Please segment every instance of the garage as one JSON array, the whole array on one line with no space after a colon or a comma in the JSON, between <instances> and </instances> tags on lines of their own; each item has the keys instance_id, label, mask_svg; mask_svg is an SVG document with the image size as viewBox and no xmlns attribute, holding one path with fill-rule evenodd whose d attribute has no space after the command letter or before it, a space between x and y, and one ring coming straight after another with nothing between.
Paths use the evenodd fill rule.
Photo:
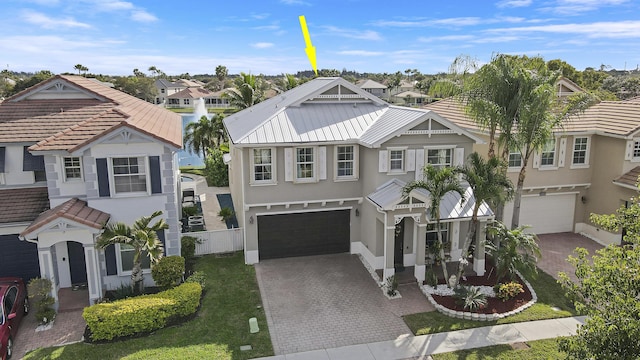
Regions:
<instances>
[{"instance_id":1,"label":"garage","mask_svg":"<svg viewBox=\"0 0 640 360\"><path fill-rule=\"evenodd\" d=\"M350 252L350 209L340 210L270 215L261 215L257 217L258 227L258 246L260 259L267 259L339 253Z\"/></svg>"},{"instance_id":2,"label":"garage","mask_svg":"<svg viewBox=\"0 0 640 360\"><path fill-rule=\"evenodd\" d=\"M520 225L531 225L530 231L537 234L541 234L563 232L573 232L576 194L549 194L545 196L522 196L520 215ZM505 223L510 227L513 210L513 203L508 203L505 207L504 215Z\"/></svg>"},{"instance_id":3,"label":"garage","mask_svg":"<svg viewBox=\"0 0 640 360\"><path fill-rule=\"evenodd\" d=\"M37 244L20 240L17 234L13 235L0 235L0 277L6 277L13 276L20 277L26 280L40 276L40 270L38 256Z\"/></svg>"}]
</instances>

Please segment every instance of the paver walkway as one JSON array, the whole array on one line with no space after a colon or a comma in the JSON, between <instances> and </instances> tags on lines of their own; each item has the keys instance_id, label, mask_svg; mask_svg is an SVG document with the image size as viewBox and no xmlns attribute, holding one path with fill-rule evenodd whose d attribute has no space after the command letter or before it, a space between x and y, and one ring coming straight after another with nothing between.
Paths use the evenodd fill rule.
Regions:
<instances>
[{"instance_id":1,"label":"paver walkway","mask_svg":"<svg viewBox=\"0 0 640 360\"><path fill-rule=\"evenodd\" d=\"M576 256L574 249L578 247L586 248L592 256L596 250L604 248L602 245L586 237L579 234L566 232L568 233L559 233L538 235L539 240L538 244L542 253L542 257L538 261L538 267L555 278L558 279L558 272L565 272L573 281L577 280L575 275L574 268L567 260L568 256L572 255Z\"/></svg>"},{"instance_id":2,"label":"paver walkway","mask_svg":"<svg viewBox=\"0 0 640 360\"><path fill-rule=\"evenodd\" d=\"M434 310L414 284L398 288L404 298L391 300L387 299L356 255L339 254L269 260L260 261L255 267L275 354L287 354L318 349L331 348L400 338L411 333L401 317L403 315Z\"/></svg>"},{"instance_id":3,"label":"paver walkway","mask_svg":"<svg viewBox=\"0 0 640 360\"><path fill-rule=\"evenodd\" d=\"M216 194L225 193L230 193L229 187L208 187L205 177L193 174L183 174L184 176L193 178L196 183L196 192L200 197L202 205L203 215L205 219L206 230L223 230L228 228L218 215L220 210L220 206L216 197Z\"/></svg>"}]
</instances>

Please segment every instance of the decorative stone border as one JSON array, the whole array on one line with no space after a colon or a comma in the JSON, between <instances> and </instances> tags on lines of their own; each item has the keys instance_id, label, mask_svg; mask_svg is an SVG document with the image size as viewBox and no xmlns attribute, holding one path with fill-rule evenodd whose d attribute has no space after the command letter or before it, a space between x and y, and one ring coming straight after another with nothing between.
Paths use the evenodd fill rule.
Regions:
<instances>
[{"instance_id":1,"label":"decorative stone border","mask_svg":"<svg viewBox=\"0 0 640 360\"><path fill-rule=\"evenodd\" d=\"M435 307L437 311L448 316L455 318L478 321L493 321L517 314L527 309L537 302L537 295L528 281L517 271L517 274L527 287L532 295L532 300L517 309L504 313L481 314L463 311L457 311L449 309L437 303L425 288L431 285L420 284L419 287L430 303Z\"/></svg>"},{"instance_id":2,"label":"decorative stone border","mask_svg":"<svg viewBox=\"0 0 640 360\"><path fill-rule=\"evenodd\" d=\"M384 296L391 300L394 299L403 298L398 290L396 290L396 295L390 297L387 293L387 288L385 282L381 280L379 276L375 270L365 261L364 257L360 254L358 254L358 257L365 268L370 274L376 283L382 290Z\"/></svg>"}]
</instances>

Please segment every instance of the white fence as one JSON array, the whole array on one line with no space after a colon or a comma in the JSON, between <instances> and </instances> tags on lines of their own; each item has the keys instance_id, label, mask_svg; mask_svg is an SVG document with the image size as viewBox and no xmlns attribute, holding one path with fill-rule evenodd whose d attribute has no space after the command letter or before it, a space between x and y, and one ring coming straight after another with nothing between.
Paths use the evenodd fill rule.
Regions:
<instances>
[{"instance_id":1,"label":"white fence","mask_svg":"<svg viewBox=\"0 0 640 360\"><path fill-rule=\"evenodd\" d=\"M196 232L183 233L182 236L191 236L202 240L202 244L196 244L195 254L198 255L233 252L243 250L243 232L242 228L233 228L233 229Z\"/></svg>"}]
</instances>

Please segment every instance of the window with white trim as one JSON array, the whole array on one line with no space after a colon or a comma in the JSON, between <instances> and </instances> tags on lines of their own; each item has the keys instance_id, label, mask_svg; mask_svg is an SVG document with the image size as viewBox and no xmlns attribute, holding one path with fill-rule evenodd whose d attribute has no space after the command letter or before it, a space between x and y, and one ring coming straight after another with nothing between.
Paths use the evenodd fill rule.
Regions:
<instances>
[{"instance_id":1,"label":"window with white trim","mask_svg":"<svg viewBox=\"0 0 640 360\"><path fill-rule=\"evenodd\" d=\"M112 158L113 180L115 194L147 192L147 184L146 159L143 157L122 157L120 158Z\"/></svg>"},{"instance_id":2,"label":"window with white trim","mask_svg":"<svg viewBox=\"0 0 640 360\"><path fill-rule=\"evenodd\" d=\"M550 139L543 147L541 154L540 162L540 166L553 166L555 163L555 157L556 149L555 151L556 144L556 140L554 139Z\"/></svg>"},{"instance_id":3,"label":"window with white trim","mask_svg":"<svg viewBox=\"0 0 640 360\"><path fill-rule=\"evenodd\" d=\"M81 161L80 157L63 157L64 176L66 181L81 180L82 178L82 170Z\"/></svg>"},{"instance_id":4,"label":"window with white trim","mask_svg":"<svg viewBox=\"0 0 640 360\"><path fill-rule=\"evenodd\" d=\"M131 272L133 268L133 261L135 253L135 249L133 246L125 244L116 244L119 246L120 262L120 272ZM143 270L147 270L151 269L150 260L148 255L144 250L141 254L141 266Z\"/></svg>"},{"instance_id":5,"label":"window with white trim","mask_svg":"<svg viewBox=\"0 0 640 360\"><path fill-rule=\"evenodd\" d=\"M390 172L404 172L404 168L405 164L404 158L405 150L401 149L389 149L389 168Z\"/></svg>"},{"instance_id":6,"label":"window with white trim","mask_svg":"<svg viewBox=\"0 0 640 360\"><path fill-rule=\"evenodd\" d=\"M452 151L451 147L446 149L426 149L426 163L438 168L444 167L448 167L452 166Z\"/></svg>"},{"instance_id":7,"label":"window with white trim","mask_svg":"<svg viewBox=\"0 0 640 360\"><path fill-rule=\"evenodd\" d=\"M273 156L274 152L272 148L258 148L252 150L252 159L253 183L275 183L275 160Z\"/></svg>"},{"instance_id":8,"label":"window with white trim","mask_svg":"<svg viewBox=\"0 0 640 360\"><path fill-rule=\"evenodd\" d=\"M315 179L315 167L314 163L315 153L315 149L312 147L307 147L303 148L295 148L295 157L296 155L295 161L296 179L299 181L311 181Z\"/></svg>"},{"instance_id":9,"label":"window with white trim","mask_svg":"<svg viewBox=\"0 0 640 360\"><path fill-rule=\"evenodd\" d=\"M336 179L352 179L357 177L355 169L356 165L356 150L354 145L340 145L335 147L336 157Z\"/></svg>"},{"instance_id":10,"label":"window with white trim","mask_svg":"<svg viewBox=\"0 0 640 360\"><path fill-rule=\"evenodd\" d=\"M633 144L633 158L640 158L640 140L635 140Z\"/></svg>"},{"instance_id":11,"label":"window with white trim","mask_svg":"<svg viewBox=\"0 0 640 360\"><path fill-rule=\"evenodd\" d=\"M522 157L521 153L517 150L512 149L509 153L508 162L508 167L511 168L521 168L522 164Z\"/></svg>"},{"instance_id":12,"label":"window with white trim","mask_svg":"<svg viewBox=\"0 0 640 360\"><path fill-rule=\"evenodd\" d=\"M427 224L426 233L426 247L433 247L437 243L438 235L436 223ZM445 252L449 252L450 248L449 239L449 223L440 223L440 229Z\"/></svg>"},{"instance_id":13,"label":"window with white trim","mask_svg":"<svg viewBox=\"0 0 640 360\"><path fill-rule=\"evenodd\" d=\"M588 164L588 137L574 137L574 143L572 159L572 165L584 165Z\"/></svg>"}]
</instances>

